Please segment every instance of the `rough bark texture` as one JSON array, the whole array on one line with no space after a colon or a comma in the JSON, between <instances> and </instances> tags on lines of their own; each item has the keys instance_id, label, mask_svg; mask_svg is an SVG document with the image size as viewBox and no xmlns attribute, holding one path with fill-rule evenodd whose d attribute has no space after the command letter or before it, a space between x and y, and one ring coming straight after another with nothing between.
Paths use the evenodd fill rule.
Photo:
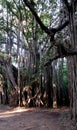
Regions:
<instances>
[{"instance_id":1,"label":"rough bark texture","mask_svg":"<svg viewBox=\"0 0 77 130\"><path fill-rule=\"evenodd\" d=\"M52 96L52 69L50 65L46 67L46 87L47 101L47 107L51 107L52 105L52 99L53 101Z\"/></svg>"},{"instance_id":2,"label":"rough bark texture","mask_svg":"<svg viewBox=\"0 0 77 130\"><path fill-rule=\"evenodd\" d=\"M71 76L72 82L71 84L72 88L71 86L72 90L72 99L73 97L72 111L73 118L76 122L77 120L77 95L76 97L77 93L77 56L73 56L72 59L72 78ZM76 34L77 36L76 31L75 17L75 5L73 0L71 4L70 18L70 25L71 39L71 45L74 46L72 47L77 49L76 40L77 40L76 37L77 37Z\"/></svg>"}]
</instances>

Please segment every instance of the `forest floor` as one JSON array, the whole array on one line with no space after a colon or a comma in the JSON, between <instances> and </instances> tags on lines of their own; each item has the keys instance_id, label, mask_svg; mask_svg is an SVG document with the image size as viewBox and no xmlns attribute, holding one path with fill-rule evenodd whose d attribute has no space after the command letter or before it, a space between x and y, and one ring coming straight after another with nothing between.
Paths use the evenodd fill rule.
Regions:
<instances>
[{"instance_id":1,"label":"forest floor","mask_svg":"<svg viewBox=\"0 0 77 130\"><path fill-rule=\"evenodd\" d=\"M67 108L55 109L49 109L33 108L29 109L17 107L18 108L10 108L9 106L1 105L0 106L0 130L77 130L76 126L75 128L75 123L70 120L70 116L69 111Z\"/></svg>"}]
</instances>

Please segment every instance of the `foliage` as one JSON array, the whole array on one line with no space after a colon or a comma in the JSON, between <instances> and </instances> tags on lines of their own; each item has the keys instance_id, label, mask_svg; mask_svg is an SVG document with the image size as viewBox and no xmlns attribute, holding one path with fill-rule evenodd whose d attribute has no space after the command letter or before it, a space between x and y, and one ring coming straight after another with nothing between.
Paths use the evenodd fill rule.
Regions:
<instances>
[{"instance_id":1,"label":"foliage","mask_svg":"<svg viewBox=\"0 0 77 130\"><path fill-rule=\"evenodd\" d=\"M18 73L21 81L24 82L24 86L26 84L30 84L34 81L39 81L40 83L40 79L41 75L43 75L43 79L42 83L44 88L44 64L49 61L54 54L55 54L56 46L51 47L52 42L51 44L50 38L45 32L41 30L40 26L39 26L30 10L26 7L22 0L1 0L0 3L1 8L0 11L0 48L4 48L4 49L0 55L0 57L4 58L4 59L8 60L10 53L12 60L12 64L14 63L18 70L17 73L17 77L14 78L18 78ZM47 27L53 27L55 28L58 24L60 20L58 16L59 16L59 9L58 2L55 0L34 0L29 0L34 9L37 13L40 19L44 24ZM59 85L58 87L62 88L62 84L64 88L63 89L64 95L66 95L67 87L67 82L68 84L67 77L67 69L66 64L62 66L62 65L59 61L58 66L58 73L57 71L59 81L61 81L63 82L60 87ZM61 43L63 43L62 39L63 37L62 33L60 33L55 36L55 41L57 41Z\"/></svg>"}]
</instances>

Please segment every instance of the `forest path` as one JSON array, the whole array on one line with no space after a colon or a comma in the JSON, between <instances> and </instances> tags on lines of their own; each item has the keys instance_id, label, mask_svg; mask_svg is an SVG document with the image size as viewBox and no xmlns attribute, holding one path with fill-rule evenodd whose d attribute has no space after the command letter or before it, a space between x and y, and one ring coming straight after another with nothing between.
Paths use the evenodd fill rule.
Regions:
<instances>
[{"instance_id":1,"label":"forest path","mask_svg":"<svg viewBox=\"0 0 77 130\"><path fill-rule=\"evenodd\" d=\"M51 109L45 109L35 108L27 109L18 107L13 109L8 106L0 105L0 130L77 130L73 127L72 127L70 118L68 109L62 108L64 109L55 109L57 110Z\"/></svg>"}]
</instances>

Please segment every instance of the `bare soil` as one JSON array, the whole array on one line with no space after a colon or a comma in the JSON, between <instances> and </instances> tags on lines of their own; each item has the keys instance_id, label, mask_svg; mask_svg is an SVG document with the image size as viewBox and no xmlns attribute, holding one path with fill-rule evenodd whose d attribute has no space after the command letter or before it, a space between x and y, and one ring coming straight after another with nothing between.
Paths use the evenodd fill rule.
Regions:
<instances>
[{"instance_id":1,"label":"bare soil","mask_svg":"<svg viewBox=\"0 0 77 130\"><path fill-rule=\"evenodd\" d=\"M10 108L9 106L1 105L0 106L0 130L77 130L77 128L75 126L76 124L70 120L70 116L69 111L67 108L55 109L49 109L33 108L29 109L17 107L18 108Z\"/></svg>"}]
</instances>

